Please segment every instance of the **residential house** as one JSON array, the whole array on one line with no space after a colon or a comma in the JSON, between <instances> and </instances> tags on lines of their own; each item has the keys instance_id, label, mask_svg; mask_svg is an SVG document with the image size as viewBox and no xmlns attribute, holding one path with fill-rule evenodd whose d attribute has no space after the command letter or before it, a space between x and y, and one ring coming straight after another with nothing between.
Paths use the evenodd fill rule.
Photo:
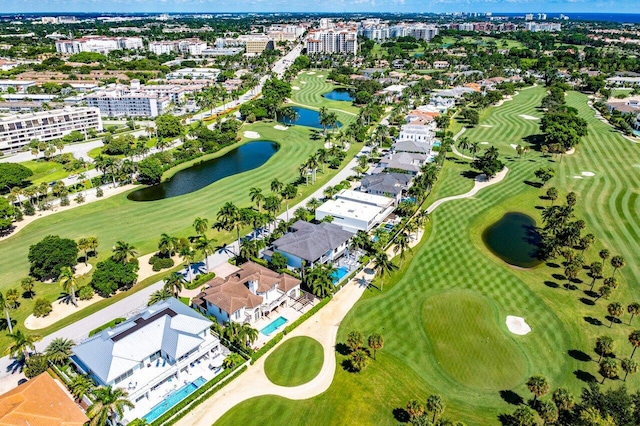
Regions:
<instances>
[{"instance_id":1,"label":"residential house","mask_svg":"<svg viewBox=\"0 0 640 426\"><path fill-rule=\"evenodd\" d=\"M364 176L361 180L361 184L358 190L371 194L394 198L396 205L401 201L403 194L411 185L412 181L412 177L407 174L390 172L392 173L382 173ZM413 142L405 142L409 144Z\"/></svg>"},{"instance_id":2,"label":"residential house","mask_svg":"<svg viewBox=\"0 0 640 426\"><path fill-rule=\"evenodd\" d=\"M305 267L311 267L316 264L322 264L335 261L343 255L353 234L332 223L322 222L318 224L314 224L304 221L297 221L291 227L293 231L286 234L273 242L272 249L264 254L279 252L287 259L287 265L293 268L301 268L304 262Z\"/></svg>"},{"instance_id":3,"label":"residential house","mask_svg":"<svg viewBox=\"0 0 640 426\"><path fill-rule=\"evenodd\" d=\"M330 215L332 219L331 223L341 226L344 230L354 233L360 230L368 231L384 221L393 210L395 201L393 198L370 194L358 191L348 190L344 190L335 195L335 199L330 199L316 209L316 220L320 221Z\"/></svg>"},{"instance_id":4,"label":"residential house","mask_svg":"<svg viewBox=\"0 0 640 426\"><path fill-rule=\"evenodd\" d=\"M0 396L0 425L20 425L73 426L82 426L90 420L74 401L72 397L61 383L51 377L48 373L44 372Z\"/></svg>"},{"instance_id":5,"label":"residential house","mask_svg":"<svg viewBox=\"0 0 640 426\"><path fill-rule=\"evenodd\" d=\"M288 306L291 301L300 297L300 280L292 276L275 272L254 262L247 262L240 266L239 270L224 279L217 277L205 284L206 289L195 297L192 301L195 307L202 312L213 316L221 323L229 321L240 323L253 323L280 306Z\"/></svg>"},{"instance_id":6,"label":"residential house","mask_svg":"<svg viewBox=\"0 0 640 426\"><path fill-rule=\"evenodd\" d=\"M432 144L434 140L435 136L435 130L436 124L434 120L425 125L421 124L407 124L403 125L400 129L399 134L396 140L400 141L409 140L411 141Z\"/></svg>"},{"instance_id":7,"label":"residential house","mask_svg":"<svg viewBox=\"0 0 640 426\"><path fill-rule=\"evenodd\" d=\"M395 171L405 173L412 175L417 175L420 171L421 166L430 158L426 155L422 154L417 154L406 152L401 152L395 153L391 152L381 159L378 165L374 170L373 173L387 171L391 172Z\"/></svg>"}]
</instances>

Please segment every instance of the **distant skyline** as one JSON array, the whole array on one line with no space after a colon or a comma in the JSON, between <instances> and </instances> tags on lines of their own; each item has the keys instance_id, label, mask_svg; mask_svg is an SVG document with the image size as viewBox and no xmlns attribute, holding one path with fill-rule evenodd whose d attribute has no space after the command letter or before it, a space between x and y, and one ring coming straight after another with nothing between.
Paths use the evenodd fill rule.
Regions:
<instances>
[{"instance_id":1,"label":"distant skyline","mask_svg":"<svg viewBox=\"0 0 640 426\"><path fill-rule=\"evenodd\" d=\"M638 9L638 0L612 0L608 1L590 0L406 0L326 0L320 3L302 0L237 0L229 2L222 0L0 0L0 13L63 13L80 12L97 13L101 12L118 13L194 13L255 12L340 12L344 13L355 12L392 12L407 13L424 12L428 13L455 12L534 13L539 12L554 13L632 13Z\"/></svg>"}]
</instances>

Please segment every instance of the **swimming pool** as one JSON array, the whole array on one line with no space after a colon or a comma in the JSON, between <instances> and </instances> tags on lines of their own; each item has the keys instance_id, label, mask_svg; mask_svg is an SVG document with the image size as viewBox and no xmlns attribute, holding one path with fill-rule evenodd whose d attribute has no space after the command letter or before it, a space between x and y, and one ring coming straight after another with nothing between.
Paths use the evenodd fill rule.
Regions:
<instances>
[{"instance_id":1,"label":"swimming pool","mask_svg":"<svg viewBox=\"0 0 640 426\"><path fill-rule=\"evenodd\" d=\"M152 408L150 412L143 417L148 423L151 423L191 394L198 388L205 384L206 380L201 376L192 382L187 384L168 395L163 401Z\"/></svg>"},{"instance_id":2,"label":"swimming pool","mask_svg":"<svg viewBox=\"0 0 640 426\"><path fill-rule=\"evenodd\" d=\"M335 285L338 283L348 274L349 270L346 266L341 266L335 271L331 274L333 284Z\"/></svg>"},{"instance_id":3,"label":"swimming pool","mask_svg":"<svg viewBox=\"0 0 640 426\"><path fill-rule=\"evenodd\" d=\"M395 226L389 223L385 223L384 226L387 230L392 230L394 227Z\"/></svg>"},{"instance_id":4,"label":"swimming pool","mask_svg":"<svg viewBox=\"0 0 640 426\"><path fill-rule=\"evenodd\" d=\"M416 200L415 197L406 197L401 200L403 201L409 202L415 204Z\"/></svg>"},{"instance_id":5,"label":"swimming pool","mask_svg":"<svg viewBox=\"0 0 640 426\"><path fill-rule=\"evenodd\" d=\"M280 327L289 321L284 317L280 316L265 327L260 330L260 332L264 335L268 336L278 329Z\"/></svg>"}]
</instances>

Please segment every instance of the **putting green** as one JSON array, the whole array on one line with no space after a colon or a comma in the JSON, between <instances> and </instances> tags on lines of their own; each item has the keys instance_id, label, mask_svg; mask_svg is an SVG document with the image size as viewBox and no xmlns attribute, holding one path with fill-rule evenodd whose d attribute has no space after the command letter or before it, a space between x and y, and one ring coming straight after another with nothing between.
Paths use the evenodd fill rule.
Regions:
<instances>
[{"instance_id":1,"label":"putting green","mask_svg":"<svg viewBox=\"0 0 640 426\"><path fill-rule=\"evenodd\" d=\"M518 385L527 376L526 360L523 354L507 331L491 301L479 294L468 291L454 291L435 295L427 299L422 306L422 315L424 326L438 364L445 373L462 385L484 391L507 389ZM487 374L477 374L483 371Z\"/></svg>"},{"instance_id":2,"label":"putting green","mask_svg":"<svg viewBox=\"0 0 640 426\"><path fill-rule=\"evenodd\" d=\"M323 349L321 344L316 340L309 337L302 336L290 339L282 344L266 359L264 368L267 376L274 384L282 386L297 386L308 382L318 375L322 367L324 360Z\"/></svg>"}]
</instances>

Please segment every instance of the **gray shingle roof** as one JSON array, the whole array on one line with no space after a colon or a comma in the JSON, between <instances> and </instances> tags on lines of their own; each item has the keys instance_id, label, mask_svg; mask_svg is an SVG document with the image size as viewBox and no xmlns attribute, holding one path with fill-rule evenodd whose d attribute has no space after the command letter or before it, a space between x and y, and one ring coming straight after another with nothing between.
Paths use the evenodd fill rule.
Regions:
<instances>
[{"instance_id":1,"label":"gray shingle roof","mask_svg":"<svg viewBox=\"0 0 640 426\"><path fill-rule=\"evenodd\" d=\"M348 240L354 234L343 230L340 226L333 224L324 222L316 225L303 221L296 221L292 227L296 232L289 233L274 241L273 245L277 250L294 255L310 262L318 260L322 255L328 251L336 248Z\"/></svg>"},{"instance_id":2,"label":"gray shingle roof","mask_svg":"<svg viewBox=\"0 0 640 426\"><path fill-rule=\"evenodd\" d=\"M379 174L371 175L363 177L361 181L362 189L368 192L386 193L394 195L394 196L400 193L407 188L411 180L411 176L406 174L398 173L381 173Z\"/></svg>"}]
</instances>

